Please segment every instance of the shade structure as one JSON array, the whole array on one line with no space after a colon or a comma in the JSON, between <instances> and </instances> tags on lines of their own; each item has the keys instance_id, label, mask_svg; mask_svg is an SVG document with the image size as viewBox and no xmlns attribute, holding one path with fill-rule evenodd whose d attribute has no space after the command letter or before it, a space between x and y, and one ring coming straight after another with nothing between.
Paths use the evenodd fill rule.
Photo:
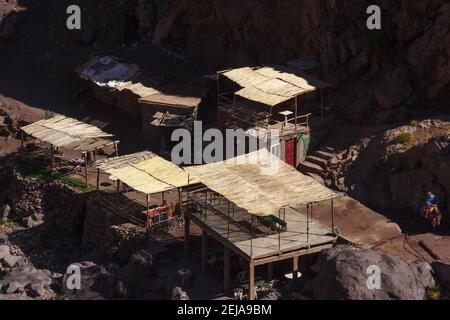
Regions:
<instances>
[{"instance_id":1,"label":"shade structure","mask_svg":"<svg viewBox=\"0 0 450 320\"><path fill-rule=\"evenodd\" d=\"M21 129L26 133L35 138L48 143L56 147L63 147L75 150L90 151L112 142L106 138L114 136L103 131L97 127L63 115L56 115L49 119L44 119L23 127Z\"/></svg>"},{"instance_id":2,"label":"shade structure","mask_svg":"<svg viewBox=\"0 0 450 320\"><path fill-rule=\"evenodd\" d=\"M238 96L267 105L272 107L295 98L297 96L330 86L328 83L318 80L311 76L291 69L284 66L279 66L269 67L264 67L256 68L244 67L223 72L222 75L241 86L243 88L235 93Z\"/></svg>"},{"instance_id":3,"label":"shade structure","mask_svg":"<svg viewBox=\"0 0 450 320\"><path fill-rule=\"evenodd\" d=\"M311 203L323 201L342 196L342 195L322 185L314 179L301 173L275 156L266 149L262 149L254 152L221 162L184 168L209 188L225 197L238 206L246 210L251 214L261 216L278 215L282 208L288 206L295 207Z\"/></svg>"},{"instance_id":4,"label":"shade structure","mask_svg":"<svg viewBox=\"0 0 450 320\"><path fill-rule=\"evenodd\" d=\"M119 180L123 182L133 189L146 194L154 194L197 183L200 181L192 176L189 180L189 174L181 168L174 164L148 151L138 153L97 161L95 167L108 173L114 176Z\"/></svg>"}]
</instances>

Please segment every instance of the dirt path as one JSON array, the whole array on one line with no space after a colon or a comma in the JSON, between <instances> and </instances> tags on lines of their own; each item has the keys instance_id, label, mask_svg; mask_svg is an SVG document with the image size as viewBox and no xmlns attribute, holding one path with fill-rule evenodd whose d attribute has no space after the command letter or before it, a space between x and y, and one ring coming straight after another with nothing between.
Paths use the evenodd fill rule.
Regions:
<instances>
[{"instance_id":1,"label":"dirt path","mask_svg":"<svg viewBox=\"0 0 450 320\"><path fill-rule=\"evenodd\" d=\"M423 248L423 244L428 248L445 263L450 263L450 236L444 232L441 234L434 233L429 230L425 224L421 225L421 221L408 219L401 219L395 222L384 216L366 207L355 200L348 197L344 197L339 199L334 200L335 208L335 226L337 226L345 239L358 246L370 247L379 250L414 261L426 261L430 262L435 259ZM313 217L331 229L331 208L330 203L320 203L313 206ZM414 225L415 231L412 228Z\"/></svg>"}]
</instances>

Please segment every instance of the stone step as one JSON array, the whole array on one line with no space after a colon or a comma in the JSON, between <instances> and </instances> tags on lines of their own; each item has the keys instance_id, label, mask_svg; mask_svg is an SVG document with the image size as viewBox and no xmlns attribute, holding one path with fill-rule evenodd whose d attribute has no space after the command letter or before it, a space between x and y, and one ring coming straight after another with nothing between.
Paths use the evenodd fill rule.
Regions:
<instances>
[{"instance_id":1,"label":"stone step","mask_svg":"<svg viewBox=\"0 0 450 320\"><path fill-rule=\"evenodd\" d=\"M307 174L313 173L315 174L322 175L324 171L324 169L320 166L316 164L306 161L304 161L299 164L299 169L302 173Z\"/></svg>"},{"instance_id":2,"label":"stone step","mask_svg":"<svg viewBox=\"0 0 450 320\"><path fill-rule=\"evenodd\" d=\"M334 154L330 152L322 150L318 150L314 152L313 155L319 158L321 158L328 161L329 160L334 157Z\"/></svg>"},{"instance_id":3,"label":"stone step","mask_svg":"<svg viewBox=\"0 0 450 320\"><path fill-rule=\"evenodd\" d=\"M328 161L324 159L313 155L310 155L306 157L306 161L307 161L320 166L324 169L328 168L327 167Z\"/></svg>"},{"instance_id":4,"label":"stone step","mask_svg":"<svg viewBox=\"0 0 450 320\"><path fill-rule=\"evenodd\" d=\"M308 175L315 179L315 180L323 185L325 185L325 181L323 177L317 174L311 173L308 174Z\"/></svg>"},{"instance_id":5,"label":"stone step","mask_svg":"<svg viewBox=\"0 0 450 320\"><path fill-rule=\"evenodd\" d=\"M324 151L329 153L333 153L337 151L333 148L329 146L326 146L319 148Z\"/></svg>"}]
</instances>

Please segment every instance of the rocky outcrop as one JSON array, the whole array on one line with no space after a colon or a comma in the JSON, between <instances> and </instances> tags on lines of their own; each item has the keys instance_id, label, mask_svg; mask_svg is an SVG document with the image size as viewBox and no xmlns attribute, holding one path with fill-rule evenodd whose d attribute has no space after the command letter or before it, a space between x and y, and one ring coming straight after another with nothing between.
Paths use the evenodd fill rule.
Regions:
<instances>
[{"instance_id":1,"label":"rocky outcrop","mask_svg":"<svg viewBox=\"0 0 450 320\"><path fill-rule=\"evenodd\" d=\"M450 88L450 61L449 57L450 47L450 3L443 1L437 1L427 6L423 4L420 5L416 4L419 17L423 12L427 12L428 18L424 23L426 29L414 41L408 49L408 59L420 88L423 90L428 98L434 99L448 93ZM426 18L422 15L422 21Z\"/></svg>"},{"instance_id":2,"label":"rocky outcrop","mask_svg":"<svg viewBox=\"0 0 450 320\"><path fill-rule=\"evenodd\" d=\"M395 108L399 107L404 104L410 99L411 99L413 94L413 90L409 82L409 78L407 68L397 67L395 70L387 75L384 80L377 85L374 90L374 96L380 108L389 110ZM410 104L413 101L409 101Z\"/></svg>"},{"instance_id":3,"label":"rocky outcrop","mask_svg":"<svg viewBox=\"0 0 450 320\"><path fill-rule=\"evenodd\" d=\"M356 248L351 246L341 245L326 251L322 251L314 268L318 276L313 280L312 287L314 299L328 299L375 300L421 300L425 298L426 290L434 285L431 265L424 263L411 263L404 259L381 252ZM372 282L370 277L374 272L367 268L373 266L379 268L381 279L379 289L376 282Z\"/></svg>"},{"instance_id":4,"label":"rocky outcrop","mask_svg":"<svg viewBox=\"0 0 450 320\"><path fill-rule=\"evenodd\" d=\"M327 182L329 186L337 187L360 201L378 209L387 210L407 211L418 217L427 191L432 191L438 196L440 207L445 215L450 207L450 175L449 148L450 142L448 134L450 126L450 122L442 120L422 120L411 125L369 128L358 133L362 138L358 141L354 141L343 150L335 153L327 163Z\"/></svg>"}]
</instances>

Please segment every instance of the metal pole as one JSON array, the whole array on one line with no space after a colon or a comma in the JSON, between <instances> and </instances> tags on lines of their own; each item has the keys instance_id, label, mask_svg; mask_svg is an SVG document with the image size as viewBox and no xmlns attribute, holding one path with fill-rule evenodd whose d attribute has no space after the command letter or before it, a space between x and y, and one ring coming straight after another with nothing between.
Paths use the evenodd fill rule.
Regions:
<instances>
[{"instance_id":1,"label":"metal pole","mask_svg":"<svg viewBox=\"0 0 450 320\"><path fill-rule=\"evenodd\" d=\"M85 187L88 188L88 168L87 170L88 162L88 151L85 151Z\"/></svg>"},{"instance_id":2,"label":"metal pole","mask_svg":"<svg viewBox=\"0 0 450 320\"><path fill-rule=\"evenodd\" d=\"M279 228L278 231L278 249L280 253L281 250L281 228ZM281 221L281 209L280 207L279 214L279 218Z\"/></svg>"}]
</instances>

